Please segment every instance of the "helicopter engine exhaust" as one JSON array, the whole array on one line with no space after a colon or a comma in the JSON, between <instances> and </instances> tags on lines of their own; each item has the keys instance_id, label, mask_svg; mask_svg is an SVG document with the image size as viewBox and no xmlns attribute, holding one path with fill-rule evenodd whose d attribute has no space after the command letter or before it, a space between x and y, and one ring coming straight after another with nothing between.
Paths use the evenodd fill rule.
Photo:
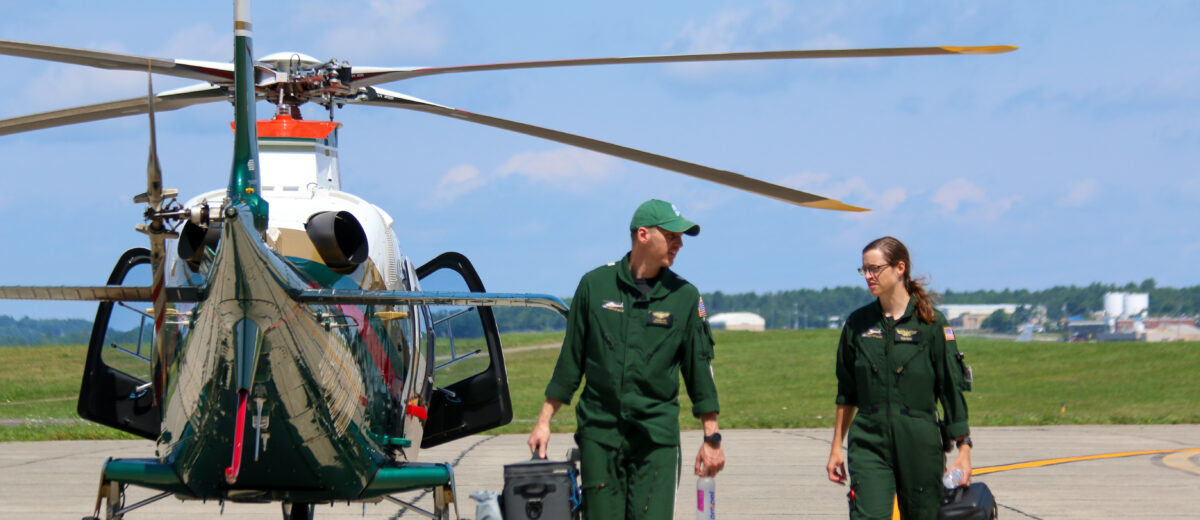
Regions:
<instances>
[{"instance_id":1,"label":"helicopter engine exhaust","mask_svg":"<svg viewBox=\"0 0 1200 520\"><path fill-rule=\"evenodd\" d=\"M335 270L352 270L368 258L368 243L364 229L354 215L345 211L328 211L315 214L305 224L307 234L319 255L329 268Z\"/></svg>"},{"instance_id":2,"label":"helicopter engine exhaust","mask_svg":"<svg viewBox=\"0 0 1200 520\"><path fill-rule=\"evenodd\" d=\"M220 221L212 221L206 226L187 221L180 233L177 249L179 257L183 259L195 270L203 259L206 247L215 251L220 238L221 226Z\"/></svg>"}]
</instances>

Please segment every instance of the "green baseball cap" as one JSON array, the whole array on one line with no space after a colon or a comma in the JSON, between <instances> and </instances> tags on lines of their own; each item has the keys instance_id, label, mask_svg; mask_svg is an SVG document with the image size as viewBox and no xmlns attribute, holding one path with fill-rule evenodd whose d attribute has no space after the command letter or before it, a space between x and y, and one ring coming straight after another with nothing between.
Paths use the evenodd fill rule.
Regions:
<instances>
[{"instance_id":1,"label":"green baseball cap","mask_svg":"<svg viewBox=\"0 0 1200 520\"><path fill-rule=\"evenodd\" d=\"M699 225L682 217L673 204L662 200L652 199L641 204L635 212L630 224L630 230L634 231L641 227L652 227L657 226L672 232L681 232L691 236L699 235L700 229Z\"/></svg>"}]
</instances>

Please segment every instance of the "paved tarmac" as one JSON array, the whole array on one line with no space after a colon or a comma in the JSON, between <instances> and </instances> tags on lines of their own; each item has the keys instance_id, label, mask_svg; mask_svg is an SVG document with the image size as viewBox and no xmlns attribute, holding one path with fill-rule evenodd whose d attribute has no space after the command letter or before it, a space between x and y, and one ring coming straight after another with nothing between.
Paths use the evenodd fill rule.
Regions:
<instances>
[{"instance_id":1,"label":"paved tarmac","mask_svg":"<svg viewBox=\"0 0 1200 520\"><path fill-rule=\"evenodd\" d=\"M998 498L1000 519L1057 519L1200 518L1200 425L1131 426L985 427L973 429L976 481L986 482ZM845 488L827 481L824 470L832 431L824 429L724 430L727 467L717 478L717 512L722 519L846 518ZM153 443L141 441L69 441L63 442L0 443L0 516L29 520L81 518L93 509L101 464L108 457L153 457ZM477 490L501 490L503 465L526 459L525 435L478 435L421 452L422 461L447 460L455 464L461 518L474 519L474 501L467 496ZM170 497L128 514L127 518L185 520L217 517L223 512L220 503L182 502ZM318 506L317 519L364 518L396 518L398 507L388 504ZM220 519L281 519L279 505L228 503ZM676 496L676 519L694 518L694 479L686 471ZM684 467L690 468L699 444L699 432L683 432ZM560 458L573 443L569 434L554 435L550 452ZM1170 451L1080 460L1070 458L1158 450ZM404 496L430 508L432 499L416 492ZM132 491L126 503L132 503L150 494ZM1048 459L1067 459L1055 464L1040 465ZM422 518L408 511L398 518Z\"/></svg>"}]
</instances>

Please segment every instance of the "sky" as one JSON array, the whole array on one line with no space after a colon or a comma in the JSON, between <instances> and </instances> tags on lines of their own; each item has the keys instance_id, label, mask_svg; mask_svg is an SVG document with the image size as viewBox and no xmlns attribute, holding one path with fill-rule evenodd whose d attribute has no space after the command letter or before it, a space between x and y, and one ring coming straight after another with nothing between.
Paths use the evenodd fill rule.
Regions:
<instances>
[{"instance_id":1,"label":"sky","mask_svg":"<svg viewBox=\"0 0 1200 520\"><path fill-rule=\"evenodd\" d=\"M668 200L703 228L699 237L688 237L673 269L707 292L740 293L864 285L856 272L865 243L888 234L907 243L915 272L937 292L1137 282L1153 277L1160 287L1200 285L1200 53L1200 2L1044 1L817 1L559 2L385 1L257 1L252 4L255 55L285 51L373 66L440 66L533 60L682 53L955 45L1017 45L1020 51L999 55L584 67L449 74L381 85L434 103L561 130L735 172L872 208L860 215L802 208L658 169L492 128L415 112L352 106L338 112L343 190L365 197L394 216L401 248L418 265L450 249L469 256L491 291L572 294L580 275L627 252L629 219L637 205L650 197ZM147 244L134 229L143 211L131 198L143 191L148 132L144 115L0 137L4 189L0 191L0 285L100 285L123 250ZM228 61L232 54L232 2L170 3L114 0L103 2L48 1L0 6L0 38L166 58ZM145 95L145 75L0 56L0 118ZM158 114L159 151L166 186L179 189L183 198L225 186L232 158L231 104L215 103ZM1 302L0 315L90 319L95 304ZM156 76L157 91L194 84L188 80ZM320 106L306 105L305 118L327 118Z\"/></svg>"}]
</instances>

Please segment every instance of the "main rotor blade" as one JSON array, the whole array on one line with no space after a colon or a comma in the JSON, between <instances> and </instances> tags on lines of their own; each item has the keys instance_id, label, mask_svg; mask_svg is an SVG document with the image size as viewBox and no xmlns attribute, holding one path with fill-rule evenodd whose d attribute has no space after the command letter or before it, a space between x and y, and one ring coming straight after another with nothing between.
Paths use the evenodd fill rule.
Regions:
<instances>
[{"instance_id":1,"label":"main rotor blade","mask_svg":"<svg viewBox=\"0 0 1200 520\"><path fill-rule=\"evenodd\" d=\"M562 300L554 296L543 294L529 294L478 292L406 291L375 290L321 289L302 289L290 291L292 298L301 303L335 305L418 305L535 307L557 311L565 317L569 309Z\"/></svg>"},{"instance_id":2,"label":"main rotor blade","mask_svg":"<svg viewBox=\"0 0 1200 520\"><path fill-rule=\"evenodd\" d=\"M634 161L739 189L797 205L821 209L848 211L867 211L867 209L846 204L836 200L770 183L732 172L709 167L581 136L550 129L456 109L435 104L410 96L373 87L365 87L359 98L347 99L348 103L400 108L424 112L503 129L562 143Z\"/></svg>"},{"instance_id":3,"label":"main rotor blade","mask_svg":"<svg viewBox=\"0 0 1200 520\"><path fill-rule=\"evenodd\" d=\"M883 57L917 56L963 54L996 54L1016 50L1017 46L1003 45L988 46L954 46L821 50L795 50L671 55L574 59L502 63L443 67L386 68L376 67L352 67L352 85L357 86L367 86L423 76L452 73L501 70L598 65L654 63L797 59Z\"/></svg>"},{"instance_id":4,"label":"main rotor blade","mask_svg":"<svg viewBox=\"0 0 1200 520\"><path fill-rule=\"evenodd\" d=\"M0 299L11 300L88 301L129 301L148 302L152 301L152 287L107 286L1 286L0 291ZM166 287L164 291L167 302L198 302L201 296L199 290L193 287Z\"/></svg>"},{"instance_id":5,"label":"main rotor blade","mask_svg":"<svg viewBox=\"0 0 1200 520\"><path fill-rule=\"evenodd\" d=\"M176 60L145 57L115 53L0 39L0 54L50 61L75 64L113 70L143 71L149 69L154 73L206 81L214 83L230 83L233 78L233 64L190 60Z\"/></svg>"},{"instance_id":6,"label":"main rotor blade","mask_svg":"<svg viewBox=\"0 0 1200 520\"><path fill-rule=\"evenodd\" d=\"M0 135L5 135L84 122L115 118L148 113L149 97L144 97L77 107L0 120ZM197 104L223 100L227 98L226 88L221 86L195 85L161 93L155 96L155 111L160 112L174 110Z\"/></svg>"}]
</instances>

